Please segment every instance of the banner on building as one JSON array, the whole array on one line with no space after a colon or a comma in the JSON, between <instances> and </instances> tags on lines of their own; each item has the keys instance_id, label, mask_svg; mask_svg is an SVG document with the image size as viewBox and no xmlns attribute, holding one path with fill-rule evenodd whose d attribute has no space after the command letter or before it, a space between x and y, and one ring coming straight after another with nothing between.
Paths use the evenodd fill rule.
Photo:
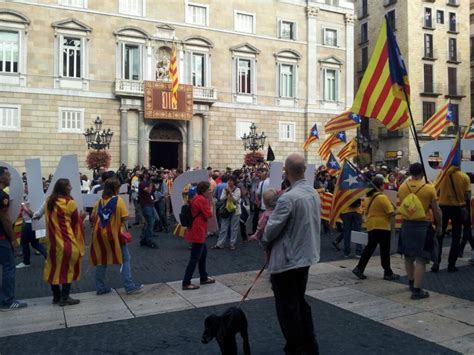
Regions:
<instances>
[{"instance_id":1,"label":"banner on building","mask_svg":"<svg viewBox=\"0 0 474 355\"><path fill-rule=\"evenodd\" d=\"M172 84L168 82L150 81L144 81L144 91L145 109L144 116L148 119L159 119L182 120L191 120L193 116L193 85L179 85L177 103L174 104L172 99L173 95L172 88Z\"/></svg>"}]
</instances>

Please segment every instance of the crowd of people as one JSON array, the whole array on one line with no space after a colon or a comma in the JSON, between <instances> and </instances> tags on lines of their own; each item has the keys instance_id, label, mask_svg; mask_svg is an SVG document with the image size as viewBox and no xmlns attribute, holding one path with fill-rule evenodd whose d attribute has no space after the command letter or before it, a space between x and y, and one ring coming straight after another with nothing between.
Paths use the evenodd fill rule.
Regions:
<instances>
[{"instance_id":1,"label":"crowd of people","mask_svg":"<svg viewBox=\"0 0 474 355\"><path fill-rule=\"evenodd\" d=\"M258 241L266 253L279 322L286 341L286 352L305 350L316 354L318 346L314 334L310 307L304 299L309 266L319 260L321 227L332 239L332 233L327 223L321 220L319 192L334 192L337 177L322 166L317 170L313 186L304 179L305 162L302 156L293 153L287 158L280 188L276 190L270 187L269 170L267 165L220 170L208 169L208 180L185 186L182 194L190 221L183 238L189 243L190 257L182 282L182 290L193 290L215 282L206 269L208 226L209 220L215 215L219 226L211 249L217 250L227 247L235 251L238 238L245 242ZM30 266L30 244L46 259L43 277L51 286L54 305L69 306L80 302L70 296L71 284L80 279L82 259L85 253L84 220L88 215L92 231L89 260L94 267L97 296L111 292L106 282L107 265L119 265L123 286L128 294L140 292L144 286L133 281L127 243L131 240L129 229L129 213L123 196L128 199L135 211L134 226L141 226L140 246L157 249L153 236L158 232L169 233L178 222L174 218L170 200L174 179L184 172L178 169L127 167L123 164L118 171L97 170L90 180L84 174L80 176L82 192L100 194L94 208L80 212L71 194L71 182L66 179L58 179L44 205L39 211L31 211L28 202L28 190L25 178L25 202L22 206L21 217L23 221L21 236L23 259L18 268ZM409 288L413 300L429 297L422 284L426 266L431 259L433 272L439 272L443 242L449 226L451 241L447 272L457 272L456 262L469 241L474 263L474 244L471 228L471 213L474 202L470 190L471 179L458 168L452 167L441 185L436 187L425 180L422 165L416 162L407 169L368 166L359 174L373 186L364 201L357 200L341 212L334 245L339 250L339 242L344 241L343 256L351 257L351 235L353 231L362 231L363 222L368 233L367 246L357 245L355 252L359 259L352 272L360 279L365 279L364 271L376 247L380 245L380 257L385 280L399 279L390 266L390 248L396 213L400 214L402 220L399 232L399 252L404 255ZM7 191L11 177L6 167L0 167L0 260L3 270L1 310L11 310L27 307L26 303L15 299L15 261L13 249L19 244L8 216L9 198ZM46 247L36 239L31 223L45 215L47 240ZM385 194L385 190L397 191L400 206L395 206ZM190 283L197 266L199 271L200 285ZM128 187L128 195L118 193L125 183ZM52 180L51 175L44 183L45 191ZM290 315L292 309L298 309L299 314Z\"/></svg>"}]
</instances>

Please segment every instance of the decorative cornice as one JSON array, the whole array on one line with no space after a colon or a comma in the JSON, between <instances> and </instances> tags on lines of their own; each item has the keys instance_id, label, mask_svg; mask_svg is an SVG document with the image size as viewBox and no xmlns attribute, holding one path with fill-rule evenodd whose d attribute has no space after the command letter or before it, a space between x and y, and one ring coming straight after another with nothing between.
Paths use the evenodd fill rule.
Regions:
<instances>
[{"instance_id":1,"label":"decorative cornice","mask_svg":"<svg viewBox=\"0 0 474 355\"><path fill-rule=\"evenodd\" d=\"M319 13L319 9L318 7L308 6L306 8L306 13L308 17L317 17Z\"/></svg>"},{"instance_id":2,"label":"decorative cornice","mask_svg":"<svg viewBox=\"0 0 474 355\"><path fill-rule=\"evenodd\" d=\"M345 14L345 23L348 24L354 24L355 18L353 14Z\"/></svg>"}]
</instances>

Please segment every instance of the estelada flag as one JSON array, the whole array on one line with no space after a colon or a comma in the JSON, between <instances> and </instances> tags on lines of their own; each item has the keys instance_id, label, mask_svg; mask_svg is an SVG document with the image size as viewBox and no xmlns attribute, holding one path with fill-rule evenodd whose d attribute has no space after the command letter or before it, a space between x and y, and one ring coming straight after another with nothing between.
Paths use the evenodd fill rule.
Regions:
<instances>
[{"instance_id":1,"label":"estelada flag","mask_svg":"<svg viewBox=\"0 0 474 355\"><path fill-rule=\"evenodd\" d=\"M331 151L329 158L326 165L328 173L332 176L334 176L338 174L341 168L339 164L334 156Z\"/></svg>"},{"instance_id":2,"label":"estelada flag","mask_svg":"<svg viewBox=\"0 0 474 355\"><path fill-rule=\"evenodd\" d=\"M308 137L305 142L303 146L303 148L306 152L308 150L310 145L318 139L319 139L319 133L317 128L317 124L315 123L311 129Z\"/></svg>"},{"instance_id":3,"label":"estelada flag","mask_svg":"<svg viewBox=\"0 0 474 355\"><path fill-rule=\"evenodd\" d=\"M324 128L326 133L335 133L346 130L356 128L360 125L361 119L359 115L354 113L347 111L339 115L332 118L326 123Z\"/></svg>"},{"instance_id":4,"label":"estelada flag","mask_svg":"<svg viewBox=\"0 0 474 355\"><path fill-rule=\"evenodd\" d=\"M56 202L53 211L49 211L45 205L45 215L47 230L48 246L47 257L43 273L43 277L46 282L53 285L64 284L80 279L81 269L81 262L85 252L84 227L75 202L72 198L59 197Z\"/></svg>"},{"instance_id":5,"label":"estelada flag","mask_svg":"<svg viewBox=\"0 0 474 355\"><path fill-rule=\"evenodd\" d=\"M455 118L453 109L451 104L448 102L442 106L440 110L430 117L423 126L422 132L427 134L431 136L432 138L437 139L441 134L446 127L453 125Z\"/></svg>"},{"instance_id":6,"label":"estelada flag","mask_svg":"<svg viewBox=\"0 0 474 355\"><path fill-rule=\"evenodd\" d=\"M448 156L444 164L442 169L434 183L437 192L443 184L449 174L448 175L448 171L453 167L460 168L461 164L461 155L462 153L460 145L460 136L458 131L454 143Z\"/></svg>"},{"instance_id":7,"label":"estelada flag","mask_svg":"<svg viewBox=\"0 0 474 355\"><path fill-rule=\"evenodd\" d=\"M357 142L355 138L355 137L349 141L340 151L338 154L338 158L342 161L346 159L350 159L352 157L357 155Z\"/></svg>"},{"instance_id":8,"label":"estelada flag","mask_svg":"<svg viewBox=\"0 0 474 355\"><path fill-rule=\"evenodd\" d=\"M474 119L473 119L468 127L467 127L463 137L463 139L473 139L474 137Z\"/></svg>"},{"instance_id":9,"label":"estelada flag","mask_svg":"<svg viewBox=\"0 0 474 355\"><path fill-rule=\"evenodd\" d=\"M349 111L357 114L363 117L367 117L377 119L391 131L409 127L411 124L409 117L408 107L410 95L410 87L408 77L408 73L399 48L392 30L389 25L387 16L385 16L375 47L358 90L352 107Z\"/></svg>"},{"instance_id":10,"label":"estelada flag","mask_svg":"<svg viewBox=\"0 0 474 355\"><path fill-rule=\"evenodd\" d=\"M321 204L321 213L320 215L322 220L329 221L332 203L333 203L333 196L332 194L328 192L320 191L319 193Z\"/></svg>"},{"instance_id":11,"label":"estelada flag","mask_svg":"<svg viewBox=\"0 0 474 355\"><path fill-rule=\"evenodd\" d=\"M321 157L324 160L328 159L331 152L331 148L337 145L344 143L346 143L346 136L345 131L341 131L336 134L330 134L321 145L318 150L318 153Z\"/></svg>"},{"instance_id":12,"label":"estelada flag","mask_svg":"<svg viewBox=\"0 0 474 355\"><path fill-rule=\"evenodd\" d=\"M372 189L369 184L365 179L348 161L344 161L341 172L337 180L334 192L333 203L331 208L330 225L334 226L342 211L344 210L357 200L360 199Z\"/></svg>"}]
</instances>

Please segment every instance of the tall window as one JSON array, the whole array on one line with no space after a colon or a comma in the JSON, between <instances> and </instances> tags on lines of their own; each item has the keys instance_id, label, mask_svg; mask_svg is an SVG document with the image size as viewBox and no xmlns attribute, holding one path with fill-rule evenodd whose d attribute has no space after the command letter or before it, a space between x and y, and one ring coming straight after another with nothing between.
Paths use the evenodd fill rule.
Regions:
<instances>
[{"instance_id":1,"label":"tall window","mask_svg":"<svg viewBox=\"0 0 474 355\"><path fill-rule=\"evenodd\" d=\"M453 32L457 32L457 26L456 13L449 12L449 31Z\"/></svg>"},{"instance_id":2,"label":"tall window","mask_svg":"<svg viewBox=\"0 0 474 355\"><path fill-rule=\"evenodd\" d=\"M294 73L294 65L288 64L280 64L280 91L280 97L288 98L292 98L295 96L294 91L295 82Z\"/></svg>"},{"instance_id":3,"label":"tall window","mask_svg":"<svg viewBox=\"0 0 474 355\"><path fill-rule=\"evenodd\" d=\"M450 38L448 39L449 43L449 60L452 61L457 61L457 43L456 38Z\"/></svg>"},{"instance_id":4,"label":"tall window","mask_svg":"<svg viewBox=\"0 0 474 355\"><path fill-rule=\"evenodd\" d=\"M369 16L368 15L368 0L362 0L361 9L362 10L361 13L361 17Z\"/></svg>"},{"instance_id":5,"label":"tall window","mask_svg":"<svg viewBox=\"0 0 474 355\"><path fill-rule=\"evenodd\" d=\"M84 109L79 109L59 108L59 132L76 133L82 133L84 129Z\"/></svg>"},{"instance_id":6,"label":"tall window","mask_svg":"<svg viewBox=\"0 0 474 355\"><path fill-rule=\"evenodd\" d=\"M14 131L20 130L20 106L14 106L7 105L3 106L0 106L0 130L16 130Z\"/></svg>"},{"instance_id":7,"label":"tall window","mask_svg":"<svg viewBox=\"0 0 474 355\"><path fill-rule=\"evenodd\" d=\"M423 125L435 112L435 103L433 102L423 102Z\"/></svg>"},{"instance_id":8,"label":"tall window","mask_svg":"<svg viewBox=\"0 0 474 355\"><path fill-rule=\"evenodd\" d=\"M436 15L437 13L437 23L440 24L444 24L444 11L442 10L437 10Z\"/></svg>"},{"instance_id":9,"label":"tall window","mask_svg":"<svg viewBox=\"0 0 474 355\"><path fill-rule=\"evenodd\" d=\"M250 59L246 59L238 58L237 63L237 93L242 94L252 94L252 62Z\"/></svg>"},{"instance_id":10,"label":"tall window","mask_svg":"<svg viewBox=\"0 0 474 355\"><path fill-rule=\"evenodd\" d=\"M188 4L187 7L187 22L193 24L204 26L208 26L208 18L207 13L208 9L207 6L194 4Z\"/></svg>"},{"instance_id":11,"label":"tall window","mask_svg":"<svg viewBox=\"0 0 474 355\"><path fill-rule=\"evenodd\" d=\"M471 37L470 40L470 57L471 61L474 60L474 37Z\"/></svg>"},{"instance_id":12,"label":"tall window","mask_svg":"<svg viewBox=\"0 0 474 355\"><path fill-rule=\"evenodd\" d=\"M323 73L324 79L323 77L324 87L323 89L324 93L324 101L337 101L337 73L336 69L324 69Z\"/></svg>"},{"instance_id":13,"label":"tall window","mask_svg":"<svg viewBox=\"0 0 474 355\"><path fill-rule=\"evenodd\" d=\"M252 124L252 122L247 120L236 120L236 139L240 140L241 138L244 134L248 134L250 132L250 128Z\"/></svg>"},{"instance_id":14,"label":"tall window","mask_svg":"<svg viewBox=\"0 0 474 355\"><path fill-rule=\"evenodd\" d=\"M325 0L325 3L329 5L338 6L339 6L339 0Z\"/></svg>"},{"instance_id":15,"label":"tall window","mask_svg":"<svg viewBox=\"0 0 474 355\"><path fill-rule=\"evenodd\" d=\"M434 57L433 48L433 35L429 34L424 34L424 57L428 58L432 58Z\"/></svg>"},{"instance_id":16,"label":"tall window","mask_svg":"<svg viewBox=\"0 0 474 355\"><path fill-rule=\"evenodd\" d=\"M458 69L449 67L448 70L448 94L451 95L457 95L458 88L457 87L457 70Z\"/></svg>"},{"instance_id":17,"label":"tall window","mask_svg":"<svg viewBox=\"0 0 474 355\"><path fill-rule=\"evenodd\" d=\"M87 7L87 0L59 0L59 5L74 7L83 8Z\"/></svg>"},{"instance_id":18,"label":"tall window","mask_svg":"<svg viewBox=\"0 0 474 355\"><path fill-rule=\"evenodd\" d=\"M201 53L192 53L191 73L192 79L192 85L200 87L202 87L206 86L205 73L205 55Z\"/></svg>"},{"instance_id":19,"label":"tall window","mask_svg":"<svg viewBox=\"0 0 474 355\"><path fill-rule=\"evenodd\" d=\"M123 49L123 79L130 80L141 80L141 56L140 52L141 48L139 45L124 44Z\"/></svg>"},{"instance_id":20,"label":"tall window","mask_svg":"<svg viewBox=\"0 0 474 355\"><path fill-rule=\"evenodd\" d=\"M62 50L63 50L62 57L62 74L64 77L75 78L80 78L81 74L81 38L63 37Z\"/></svg>"},{"instance_id":21,"label":"tall window","mask_svg":"<svg viewBox=\"0 0 474 355\"><path fill-rule=\"evenodd\" d=\"M280 122L279 125L279 140L282 141L295 141L295 126L296 126L294 122Z\"/></svg>"},{"instance_id":22,"label":"tall window","mask_svg":"<svg viewBox=\"0 0 474 355\"><path fill-rule=\"evenodd\" d=\"M18 65L19 61L19 32L0 31L0 73L18 73L19 69Z\"/></svg>"},{"instance_id":23,"label":"tall window","mask_svg":"<svg viewBox=\"0 0 474 355\"><path fill-rule=\"evenodd\" d=\"M367 68L368 62L368 47L363 47L361 51L361 71L363 71Z\"/></svg>"},{"instance_id":24,"label":"tall window","mask_svg":"<svg viewBox=\"0 0 474 355\"><path fill-rule=\"evenodd\" d=\"M337 38L337 30L333 29L324 29L324 45L333 46L337 46L338 41Z\"/></svg>"},{"instance_id":25,"label":"tall window","mask_svg":"<svg viewBox=\"0 0 474 355\"><path fill-rule=\"evenodd\" d=\"M395 31L396 29L396 17L395 10L390 10L392 11L387 12L388 22L392 30Z\"/></svg>"},{"instance_id":26,"label":"tall window","mask_svg":"<svg viewBox=\"0 0 474 355\"><path fill-rule=\"evenodd\" d=\"M425 8L424 11L424 27L431 28L433 27L432 10L431 8Z\"/></svg>"},{"instance_id":27,"label":"tall window","mask_svg":"<svg viewBox=\"0 0 474 355\"><path fill-rule=\"evenodd\" d=\"M296 23L291 21L281 20L280 23L280 35L279 33L280 38L295 40L296 38Z\"/></svg>"},{"instance_id":28,"label":"tall window","mask_svg":"<svg viewBox=\"0 0 474 355\"><path fill-rule=\"evenodd\" d=\"M119 12L123 14L128 14L138 16L144 16L144 0L119 0Z\"/></svg>"},{"instance_id":29,"label":"tall window","mask_svg":"<svg viewBox=\"0 0 474 355\"><path fill-rule=\"evenodd\" d=\"M255 26L254 22L256 17L252 14L244 13L240 12L236 12L234 20L235 24L235 31L247 33L254 33L255 31Z\"/></svg>"},{"instance_id":30,"label":"tall window","mask_svg":"<svg viewBox=\"0 0 474 355\"><path fill-rule=\"evenodd\" d=\"M361 35L360 42L363 43L367 42L368 40L368 22L361 24Z\"/></svg>"},{"instance_id":31,"label":"tall window","mask_svg":"<svg viewBox=\"0 0 474 355\"><path fill-rule=\"evenodd\" d=\"M433 65L429 64L425 64L424 67L424 92L427 93L432 93L434 92L433 83Z\"/></svg>"}]
</instances>

